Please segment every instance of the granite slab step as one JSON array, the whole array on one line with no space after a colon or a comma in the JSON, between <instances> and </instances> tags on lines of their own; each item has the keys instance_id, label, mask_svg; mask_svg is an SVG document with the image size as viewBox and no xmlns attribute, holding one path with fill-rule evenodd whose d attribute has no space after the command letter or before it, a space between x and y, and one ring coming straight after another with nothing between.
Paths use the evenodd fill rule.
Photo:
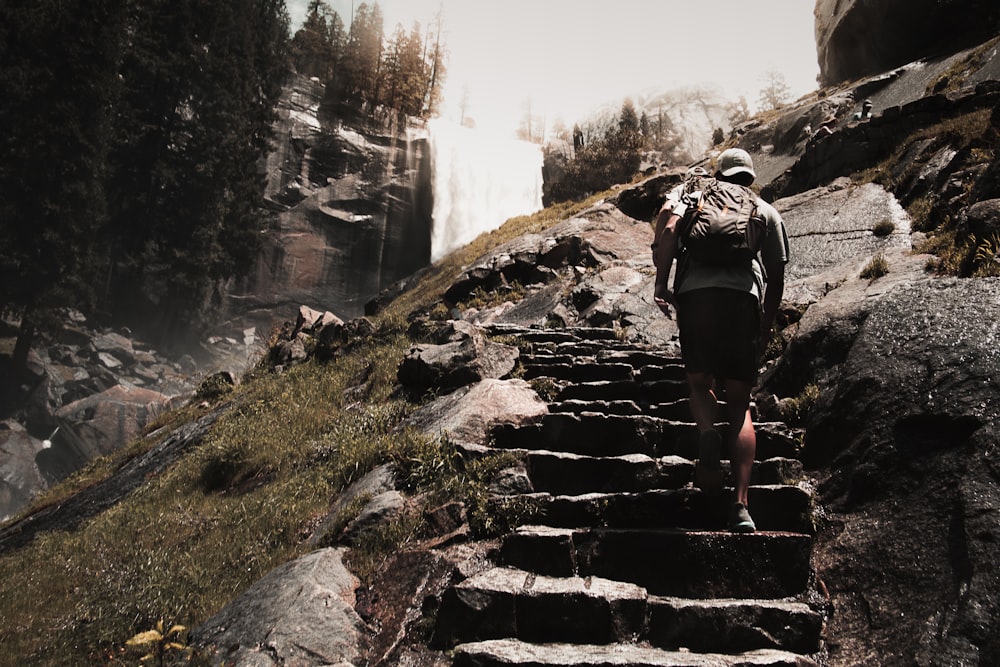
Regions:
<instances>
[{"instance_id":1,"label":"granite slab step","mask_svg":"<svg viewBox=\"0 0 1000 667\"><path fill-rule=\"evenodd\" d=\"M491 429L492 446L502 449L541 449L587 455L612 456L636 453L651 455L655 453L655 443L661 439L661 420L641 415L609 415L590 413L578 415L570 413L551 413L544 416L540 422L526 425L499 424Z\"/></svg>"},{"instance_id":2,"label":"granite slab step","mask_svg":"<svg viewBox=\"0 0 1000 667\"><path fill-rule=\"evenodd\" d=\"M592 576L555 577L540 575L502 566L479 573L449 589L440 600L431 645L446 649L460 643L508 638L531 642L570 642L580 645L641 641L660 648L735 653L763 649L778 649L807 654L818 652L823 617L803 603L790 600L720 599L694 600L684 598L649 595L642 587Z\"/></svg>"},{"instance_id":3,"label":"granite slab step","mask_svg":"<svg viewBox=\"0 0 1000 667\"><path fill-rule=\"evenodd\" d=\"M632 367L626 364L610 364L590 362L578 363L525 364L523 376L525 380L529 380L544 377L573 382L614 381L631 380L633 371Z\"/></svg>"},{"instance_id":4,"label":"granite slab step","mask_svg":"<svg viewBox=\"0 0 1000 667\"><path fill-rule=\"evenodd\" d=\"M761 460L775 457L788 458L797 458L801 445L801 431L789 427L782 422L759 422L754 424L756 435L756 458ZM660 424L660 437L654 449L659 456L675 455L694 460L698 455L698 429L692 421L678 421L654 417ZM719 423L715 426L725 438L729 429L729 424Z\"/></svg>"},{"instance_id":5,"label":"granite slab step","mask_svg":"<svg viewBox=\"0 0 1000 667\"><path fill-rule=\"evenodd\" d=\"M563 387L557 396L557 401L577 400L586 401L613 401L622 400L639 401L641 397L641 389L638 383L629 380L625 381L602 381L571 384Z\"/></svg>"},{"instance_id":6,"label":"granite slab step","mask_svg":"<svg viewBox=\"0 0 1000 667\"><path fill-rule=\"evenodd\" d=\"M654 368L669 368L675 370L679 369L683 374L683 364L677 357L648 350L635 349L625 350L605 350L599 351L596 355L596 360L600 362L627 363L635 369ZM682 374L681 379L685 378Z\"/></svg>"},{"instance_id":7,"label":"granite slab step","mask_svg":"<svg viewBox=\"0 0 1000 667\"><path fill-rule=\"evenodd\" d=\"M516 665L535 667L818 667L818 663L807 656L776 650L760 650L731 655L716 653L696 653L684 651L669 651L636 644L578 645L553 643L545 644L533 644L511 639L495 640L462 644L454 649L453 667L509 667Z\"/></svg>"},{"instance_id":8,"label":"granite slab step","mask_svg":"<svg viewBox=\"0 0 1000 667\"><path fill-rule=\"evenodd\" d=\"M677 649L682 648L702 652L710 651L734 653L759 649L777 649L806 654L814 654L820 650L823 616L805 603L787 600L722 599L696 600L674 597L651 596L648 600L648 623L647 636L649 643L660 648Z\"/></svg>"},{"instance_id":9,"label":"granite slab step","mask_svg":"<svg viewBox=\"0 0 1000 667\"><path fill-rule=\"evenodd\" d=\"M600 528L562 529L546 526L523 526L504 538L498 551L497 560L506 566L550 576L590 576L636 584L653 594L697 599L728 598L777 599L797 597L807 591L810 577L811 536L796 533L759 531L753 534L733 534L726 531L693 531L670 529L612 529Z\"/></svg>"},{"instance_id":10,"label":"granite slab step","mask_svg":"<svg viewBox=\"0 0 1000 667\"><path fill-rule=\"evenodd\" d=\"M581 644L605 644L630 640L644 633L647 591L636 585L593 577L551 577L500 566L475 575L448 589L442 596L436 619L432 645L436 647L449 647L461 642L506 638L515 638L530 642L569 642Z\"/></svg>"},{"instance_id":11,"label":"granite slab step","mask_svg":"<svg viewBox=\"0 0 1000 667\"><path fill-rule=\"evenodd\" d=\"M528 476L535 491L542 491L556 495L576 495L597 492L639 491L657 488L662 478L658 462L649 456L641 454L632 454L610 457L585 456L561 452L536 451L527 453L526 459Z\"/></svg>"},{"instance_id":12,"label":"granite slab step","mask_svg":"<svg viewBox=\"0 0 1000 667\"><path fill-rule=\"evenodd\" d=\"M641 491L655 489L679 489L693 483L695 462L682 457L670 456L655 458L640 453L613 457L597 457L542 450L529 450L521 453L534 490L555 495L577 495L599 492ZM795 459L777 457L754 462L750 485L769 485L796 484L803 479L802 463ZM723 460L721 464L726 485L733 486L729 460Z\"/></svg>"},{"instance_id":13,"label":"granite slab step","mask_svg":"<svg viewBox=\"0 0 1000 667\"><path fill-rule=\"evenodd\" d=\"M542 366L554 364L558 364L562 365L575 363L581 360L580 356L562 353L552 352L554 353L535 353L526 357L522 355L519 362L525 367L536 366ZM594 357L584 357L584 359L590 363L594 363Z\"/></svg>"},{"instance_id":14,"label":"granite slab step","mask_svg":"<svg viewBox=\"0 0 1000 667\"><path fill-rule=\"evenodd\" d=\"M566 412L575 414L590 413L598 413L620 415L642 415L646 413L635 400L585 400L570 399L549 404L549 412Z\"/></svg>"},{"instance_id":15,"label":"granite slab step","mask_svg":"<svg viewBox=\"0 0 1000 667\"><path fill-rule=\"evenodd\" d=\"M519 495L520 501L532 508L532 523L564 528L582 528L594 526L605 526L615 528L680 528L696 530L725 530L731 505L731 491L727 490L713 498L694 488L686 487L678 489L657 489L635 492L594 493L574 495L557 495L541 492ZM751 513L759 531L784 531L810 534L814 532L811 492L799 486L783 485L750 486L748 499ZM509 498L496 498L489 502L507 502Z\"/></svg>"},{"instance_id":16,"label":"granite slab step","mask_svg":"<svg viewBox=\"0 0 1000 667\"><path fill-rule=\"evenodd\" d=\"M670 364L650 365L637 369L637 379L641 382L653 382L666 380L676 382L687 382L687 375L683 365L677 363L675 364Z\"/></svg>"}]
</instances>

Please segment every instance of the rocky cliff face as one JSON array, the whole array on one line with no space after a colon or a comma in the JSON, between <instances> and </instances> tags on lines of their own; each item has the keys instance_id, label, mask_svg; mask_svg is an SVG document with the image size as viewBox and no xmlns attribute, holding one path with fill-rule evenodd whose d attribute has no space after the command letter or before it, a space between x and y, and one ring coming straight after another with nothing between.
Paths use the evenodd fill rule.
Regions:
<instances>
[{"instance_id":1,"label":"rocky cliff face","mask_svg":"<svg viewBox=\"0 0 1000 667\"><path fill-rule=\"evenodd\" d=\"M297 76L288 85L279 108L275 148L266 163L266 200L275 212L274 225L265 235L264 246L255 271L246 279L228 287L229 316L259 326L263 332L271 331L277 313L293 312L303 302L349 317L362 313L364 303L388 285L430 263L432 198L430 160L426 130L390 116L382 121L338 115L324 100L324 86L317 81Z\"/></svg>"},{"instance_id":2,"label":"rocky cliff face","mask_svg":"<svg viewBox=\"0 0 1000 667\"><path fill-rule=\"evenodd\" d=\"M1000 26L1000 6L990 0L817 0L815 12L816 20L815 28L821 79L824 85L833 85L862 76L878 73L933 55L950 54L994 36Z\"/></svg>"}]
</instances>

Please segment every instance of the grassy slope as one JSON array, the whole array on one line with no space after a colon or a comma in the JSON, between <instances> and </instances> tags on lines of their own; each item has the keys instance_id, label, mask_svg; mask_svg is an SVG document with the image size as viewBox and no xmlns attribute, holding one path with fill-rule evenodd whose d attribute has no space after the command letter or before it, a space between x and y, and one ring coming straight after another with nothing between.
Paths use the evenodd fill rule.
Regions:
<instances>
[{"instance_id":1,"label":"grassy slope","mask_svg":"<svg viewBox=\"0 0 1000 667\"><path fill-rule=\"evenodd\" d=\"M329 365L307 363L282 373L252 372L229 399L235 407L218 421L207 437L176 464L117 505L71 532L56 531L39 535L31 544L0 556L0 665L75 665L99 662L134 664L138 654L123 647L131 635L154 628L159 619L193 628L272 568L306 551L303 543L338 491L377 465L390 460L402 461L415 482L438 488L475 482L443 464L442 445L394 429L414 405L392 395L397 367L409 344L404 333L409 312L430 309L464 266L493 246L528 232L540 231L586 207L591 201L549 208L533 216L516 218L439 262L414 289L398 297L377 319L377 336ZM149 449L156 441L153 436L96 462L37 501L27 513L52 504L113 474L124 461ZM362 576L377 564L378 553L412 537L419 526L411 520L390 528L353 562ZM159 434L205 413L210 406L190 406L160 422Z\"/></svg>"}]
</instances>

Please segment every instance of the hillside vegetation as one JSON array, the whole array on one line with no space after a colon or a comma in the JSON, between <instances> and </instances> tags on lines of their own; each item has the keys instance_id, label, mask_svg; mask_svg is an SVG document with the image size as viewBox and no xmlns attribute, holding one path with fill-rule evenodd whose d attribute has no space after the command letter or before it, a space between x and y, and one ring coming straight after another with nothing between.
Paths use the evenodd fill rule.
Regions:
<instances>
[{"instance_id":1,"label":"hillside vegetation","mask_svg":"<svg viewBox=\"0 0 1000 667\"><path fill-rule=\"evenodd\" d=\"M127 461L151 449L176 427L218 410L222 413L204 439L122 502L76 529L38 534L29 545L0 554L0 664L21 665L29 655L31 664L132 664L140 653L124 646L131 636L155 627L158 621L194 627L275 566L307 551L304 543L338 492L380 463L394 461L404 471L410 491L442 491L465 499L472 510L473 529L489 531L491 518L476 514L479 479L490 471L490 461L461 469L445 444L396 428L417 403L394 393L396 369L410 343L405 334L409 312L431 310L459 269L491 247L525 233L536 232L585 208L604 193L586 201L552 207L531 216L515 218L431 267L414 287L395 300L375 320L378 334L329 363L308 362L277 374L263 361L233 392L201 399L155 423L147 437L115 455L98 460L35 502L22 518L58 504L71 494L113 476ZM352 565L364 581L382 555L420 536L419 520L405 518L379 532L367 548L354 549Z\"/></svg>"}]
</instances>

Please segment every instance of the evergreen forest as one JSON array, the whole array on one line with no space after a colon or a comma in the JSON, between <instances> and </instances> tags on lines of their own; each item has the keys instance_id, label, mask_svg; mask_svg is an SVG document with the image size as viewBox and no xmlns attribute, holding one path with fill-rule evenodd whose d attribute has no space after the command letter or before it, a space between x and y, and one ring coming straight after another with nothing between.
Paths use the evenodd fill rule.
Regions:
<instances>
[{"instance_id":1,"label":"evergreen forest","mask_svg":"<svg viewBox=\"0 0 1000 667\"><path fill-rule=\"evenodd\" d=\"M0 193L0 314L21 326L12 358L14 368L22 368L35 336L43 333L68 306L104 323L130 326L166 349L197 337L221 304L220 287L226 280L246 273L256 260L262 233L271 225L263 201L261 160L269 151L276 104L292 71L321 79L339 106L369 113L379 110L426 116L435 110L444 73L440 15L434 33L422 34L419 24L385 38L378 4L356 6L350 27L322 1L311 2L304 25L292 36L284 0L4 0L0 10Z\"/></svg>"}]
</instances>

